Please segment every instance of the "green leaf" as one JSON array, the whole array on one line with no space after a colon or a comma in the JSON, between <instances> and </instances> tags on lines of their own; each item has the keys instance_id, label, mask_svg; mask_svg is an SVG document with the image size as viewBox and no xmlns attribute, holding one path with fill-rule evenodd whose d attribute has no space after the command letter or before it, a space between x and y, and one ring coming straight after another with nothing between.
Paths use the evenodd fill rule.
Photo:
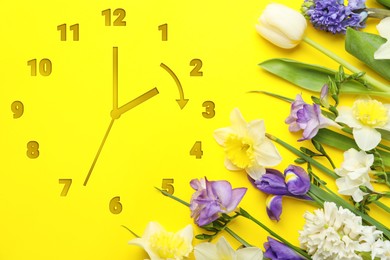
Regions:
<instances>
[{"instance_id":1,"label":"green leaf","mask_svg":"<svg viewBox=\"0 0 390 260\"><path fill-rule=\"evenodd\" d=\"M390 60L375 60L374 55L375 51L387 40L378 35L364 32L356 31L348 27L346 35L345 47L348 52L357 58L379 74L386 79L390 81Z\"/></svg>"},{"instance_id":2,"label":"green leaf","mask_svg":"<svg viewBox=\"0 0 390 260\"><path fill-rule=\"evenodd\" d=\"M390 8L390 0L377 0L377 2L389 8Z\"/></svg>"},{"instance_id":3,"label":"green leaf","mask_svg":"<svg viewBox=\"0 0 390 260\"><path fill-rule=\"evenodd\" d=\"M323 85L328 82L329 77L333 78L337 72L336 70L332 70L322 66L304 63L289 59L281 58L277 58L273 59L267 60L259 64L259 66L271 73L292 83L304 89L315 92L320 92ZM384 96L385 92L379 92L368 89L361 83L356 81L349 81L342 85L341 91L342 93L351 94L360 94Z\"/></svg>"}]
</instances>

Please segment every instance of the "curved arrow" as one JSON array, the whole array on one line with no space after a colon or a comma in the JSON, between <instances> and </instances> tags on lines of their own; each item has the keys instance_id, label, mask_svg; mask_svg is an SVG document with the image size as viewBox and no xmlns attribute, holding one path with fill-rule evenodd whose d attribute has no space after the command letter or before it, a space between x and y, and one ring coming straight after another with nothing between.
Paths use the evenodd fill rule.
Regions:
<instances>
[{"instance_id":1,"label":"curved arrow","mask_svg":"<svg viewBox=\"0 0 390 260\"><path fill-rule=\"evenodd\" d=\"M175 74L168 66L163 63L161 63L160 66L161 67L167 71L173 78L178 88L180 96L180 99L176 99L177 103L178 103L180 108L183 109L189 100L184 98L184 92L181 84L178 78Z\"/></svg>"}]
</instances>

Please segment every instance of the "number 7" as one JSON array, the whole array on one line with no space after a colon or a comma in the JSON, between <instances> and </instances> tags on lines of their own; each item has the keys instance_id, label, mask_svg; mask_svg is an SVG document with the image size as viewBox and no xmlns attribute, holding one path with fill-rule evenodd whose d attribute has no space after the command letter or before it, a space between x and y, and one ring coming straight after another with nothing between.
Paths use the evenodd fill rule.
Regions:
<instances>
[{"instance_id":1,"label":"number 7","mask_svg":"<svg viewBox=\"0 0 390 260\"><path fill-rule=\"evenodd\" d=\"M67 196L67 194L72 183L72 179L59 179L59 184L64 184L63 190L62 191L60 195L61 196Z\"/></svg>"}]
</instances>

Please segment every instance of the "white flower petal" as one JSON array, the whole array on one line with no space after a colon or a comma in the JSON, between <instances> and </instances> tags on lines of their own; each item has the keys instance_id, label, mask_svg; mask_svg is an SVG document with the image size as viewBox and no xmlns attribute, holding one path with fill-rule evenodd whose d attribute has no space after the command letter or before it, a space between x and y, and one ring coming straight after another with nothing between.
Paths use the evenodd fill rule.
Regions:
<instances>
[{"instance_id":1,"label":"white flower petal","mask_svg":"<svg viewBox=\"0 0 390 260\"><path fill-rule=\"evenodd\" d=\"M158 222L152 221L148 223L146 227L143 235L142 236L142 237L147 239L152 235L158 232L163 232L165 231L164 227L161 226Z\"/></svg>"},{"instance_id":2,"label":"white flower petal","mask_svg":"<svg viewBox=\"0 0 390 260\"><path fill-rule=\"evenodd\" d=\"M163 260L157 255L159 254L154 253L154 252L151 248L148 241L146 239L142 238L136 238L131 240L127 243L130 245L136 245L144 249L145 251L151 259L156 260Z\"/></svg>"},{"instance_id":3,"label":"white flower petal","mask_svg":"<svg viewBox=\"0 0 390 260\"><path fill-rule=\"evenodd\" d=\"M381 60L390 59L390 42L388 39L388 41L381 45L374 53L374 59L379 60Z\"/></svg>"},{"instance_id":4,"label":"white flower petal","mask_svg":"<svg viewBox=\"0 0 390 260\"><path fill-rule=\"evenodd\" d=\"M233 130L235 131L237 135L242 136L247 134L247 122L246 122L238 108L234 108L232 112L231 111L230 119L232 126Z\"/></svg>"},{"instance_id":5,"label":"white flower petal","mask_svg":"<svg viewBox=\"0 0 390 260\"><path fill-rule=\"evenodd\" d=\"M183 238L187 243L191 244L193 239L193 228L191 224L190 224L185 227L177 232L177 234Z\"/></svg>"},{"instance_id":6,"label":"white flower petal","mask_svg":"<svg viewBox=\"0 0 390 260\"><path fill-rule=\"evenodd\" d=\"M355 128L353 130L353 135L357 145L361 149L365 151L368 151L374 148L380 143L381 139L381 135L379 132L372 128L367 127L363 127L359 129Z\"/></svg>"},{"instance_id":7,"label":"white flower petal","mask_svg":"<svg viewBox=\"0 0 390 260\"><path fill-rule=\"evenodd\" d=\"M259 34L269 41L278 46L282 48L287 48L287 49L295 47L302 39L306 29L307 23L303 15L295 10L288 7L284 5L275 3L269 3L259 19L259 24L255 27Z\"/></svg>"},{"instance_id":8,"label":"white flower petal","mask_svg":"<svg viewBox=\"0 0 390 260\"><path fill-rule=\"evenodd\" d=\"M282 159L282 158L272 141L266 138L265 138L262 143L255 147L256 155L256 160L259 165L268 166L274 166L280 163Z\"/></svg>"},{"instance_id":9,"label":"white flower petal","mask_svg":"<svg viewBox=\"0 0 390 260\"><path fill-rule=\"evenodd\" d=\"M259 260L263 259L263 253L259 248L253 247L247 247L249 248L245 248L237 250L236 254L237 260Z\"/></svg>"},{"instance_id":10,"label":"white flower petal","mask_svg":"<svg viewBox=\"0 0 390 260\"><path fill-rule=\"evenodd\" d=\"M218 241L216 245L218 256L223 259L228 259L228 257L234 258L232 257L236 254L235 253L234 249L231 246L226 240L223 236L218 240Z\"/></svg>"},{"instance_id":11,"label":"white flower petal","mask_svg":"<svg viewBox=\"0 0 390 260\"><path fill-rule=\"evenodd\" d=\"M390 37L390 17L385 17L387 18L382 19L379 23L376 28L377 28L379 34L383 37L389 39Z\"/></svg>"},{"instance_id":12,"label":"white flower petal","mask_svg":"<svg viewBox=\"0 0 390 260\"><path fill-rule=\"evenodd\" d=\"M378 25L377 24L377 29L381 37L385 38L388 40L384 44L380 46L374 54L374 58L377 59L390 59L390 17L385 17L387 18L382 19Z\"/></svg>"},{"instance_id":13,"label":"white flower petal","mask_svg":"<svg viewBox=\"0 0 390 260\"><path fill-rule=\"evenodd\" d=\"M229 170L232 171L239 171L244 169L238 167L231 162L227 157L224 162L225 167Z\"/></svg>"},{"instance_id":14,"label":"white flower petal","mask_svg":"<svg viewBox=\"0 0 390 260\"><path fill-rule=\"evenodd\" d=\"M199 244L194 247L194 251L195 259L198 260L219 260L219 258L217 252L216 245L209 242L205 242Z\"/></svg>"},{"instance_id":15,"label":"white flower petal","mask_svg":"<svg viewBox=\"0 0 390 260\"><path fill-rule=\"evenodd\" d=\"M248 134L254 141L255 139L255 143L263 140L266 132L265 127L264 120L254 120L248 123Z\"/></svg>"},{"instance_id":16,"label":"white flower petal","mask_svg":"<svg viewBox=\"0 0 390 260\"><path fill-rule=\"evenodd\" d=\"M233 129L231 127L227 127L225 128L221 128L214 131L213 135L216 141L219 145L224 146L225 141L230 134L234 133Z\"/></svg>"},{"instance_id":17,"label":"white flower petal","mask_svg":"<svg viewBox=\"0 0 390 260\"><path fill-rule=\"evenodd\" d=\"M339 114L338 116L335 120L336 122L340 122L345 124L352 128L360 128L361 126L361 124L357 121L353 115L353 112L351 108L350 107L340 106L338 109Z\"/></svg>"},{"instance_id":18,"label":"white flower petal","mask_svg":"<svg viewBox=\"0 0 390 260\"><path fill-rule=\"evenodd\" d=\"M247 173L252 179L257 180L261 178L265 173L266 171L265 167L261 166L262 165L255 164L255 165L246 169L245 169Z\"/></svg>"},{"instance_id":19,"label":"white flower petal","mask_svg":"<svg viewBox=\"0 0 390 260\"><path fill-rule=\"evenodd\" d=\"M299 43L293 42L289 42L291 41L286 40L286 38L281 35L273 30L263 26L257 25L256 24L256 29L259 34L264 38L275 45L281 48L288 49L294 48Z\"/></svg>"}]
</instances>

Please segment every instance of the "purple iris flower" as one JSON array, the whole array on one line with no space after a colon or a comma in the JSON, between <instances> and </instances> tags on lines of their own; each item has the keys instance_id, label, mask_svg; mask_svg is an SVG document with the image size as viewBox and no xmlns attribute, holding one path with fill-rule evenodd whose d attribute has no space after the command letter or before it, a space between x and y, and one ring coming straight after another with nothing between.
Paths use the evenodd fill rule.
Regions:
<instances>
[{"instance_id":1,"label":"purple iris flower","mask_svg":"<svg viewBox=\"0 0 390 260\"><path fill-rule=\"evenodd\" d=\"M268 241L264 243L265 252L263 256L272 260L298 260L305 259L300 256L288 246L270 237L267 237Z\"/></svg>"},{"instance_id":2,"label":"purple iris flower","mask_svg":"<svg viewBox=\"0 0 390 260\"><path fill-rule=\"evenodd\" d=\"M256 188L268 194L270 194L266 202L266 207L267 213L270 219L278 221L280 220L280 216L282 212L282 197L287 196L299 199L310 200L312 199L306 194L310 188L310 180L308 175L302 167L290 165L285 169L284 174L275 169L266 169L266 172L260 179L256 180L250 179L250 180Z\"/></svg>"},{"instance_id":3,"label":"purple iris flower","mask_svg":"<svg viewBox=\"0 0 390 260\"><path fill-rule=\"evenodd\" d=\"M273 169L267 168L265 174L259 179L254 181L254 185L260 190L268 194L279 195L288 195L290 194L287 189L287 184L286 186L284 175L279 171L275 169Z\"/></svg>"},{"instance_id":4,"label":"purple iris flower","mask_svg":"<svg viewBox=\"0 0 390 260\"><path fill-rule=\"evenodd\" d=\"M317 134L319 129L337 125L333 121L323 116L321 112L320 106L316 104L310 105L304 102L300 94L298 94L294 102L292 102L290 111L290 115L286 118L285 123L289 125L289 132L295 132L303 130L303 137L298 140L299 141L308 140L313 138Z\"/></svg>"},{"instance_id":5,"label":"purple iris flower","mask_svg":"<svg viewBox=\"0 0 390 260\"><path fill-rule=\"evenodd\" d=\"M298 166L292 165L290 165L285 169L284 174L285 180L287 188L287 189L292 195L299 196L304 195L309 191L310 187L310 180L309 176L303 168Z\"/></svg>"},{"instance_id":6,"label":"purple iris flower","mask_svg":"<svg viewBox=\"0 0 390 260\"><path fill-rule=\"evenodd\" d=\"M348 27L356 29L364 28L366 26L365 22L368 15L365 4L365 0L349 0L347 6L344 5L344 0L305 0L301 8L304 15L308 18L315 28L335 34L342 33L343 35Z\"/></svg>"},{"instance_id":7,"label":"purple iris flower","mask_svg":"<svg viewBox=\"0 0 390 260\"><path fill-rule=\"evenodd\" d=\"M281 195L268 195L266 202L266 209L268 217L272 220L280 221L280 216L282 212L282 200L283 196Z\"/></svg>"},{"instance_id":8,"label":"purple iris flower","mask_svg":"<svg viewBox=\"0 0 390 260\"><path fill-rule=\"evenodd\" d=\"M238 188L232 189L231 184L227 181L209 181L205 178L199 179L201 180L195 179L191 180L190 184L192 188L196 190L192 196L190 204L191 216L197 225L202 226L209 224L219 218L220 214L225 213L227 214L235 210L241 200L246 192L247 188Z\"/></svg>"}]
</instances>

